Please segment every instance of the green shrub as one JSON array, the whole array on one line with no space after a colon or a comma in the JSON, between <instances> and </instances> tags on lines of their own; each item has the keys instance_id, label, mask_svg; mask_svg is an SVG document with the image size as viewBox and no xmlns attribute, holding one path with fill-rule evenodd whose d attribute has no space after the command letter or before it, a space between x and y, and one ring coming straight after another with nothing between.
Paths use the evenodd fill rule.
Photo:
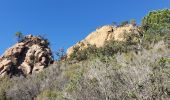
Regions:
<instances>
[{"instance_id":1,"label":"green shrub","mask_svg":"<svg viewBox=\"0 0 170 100\"><path fill-rule=\"evenodd\" d=\"M131 40L131 37L129 40L128 38L126 42L122 42L111 40L106 42L103 47L98 48L94 45L88 45L88 48L82 50L78 49L81 47L76 46L78 47L75 47L73 52L70 57L70 60L75 60L79 61L86 60L89 58L93 58L97 57L99 58L103 57L102 58L107 56L108 57L113 57L114 55L115 54L119 52L120 53L131 51L137 51L138 49L138 45L136 45L140 42L139 41Z\"/></svg>"},{"instance_id":2,"label":"green shrub","mask_svg":"<svg viewBox=\"0 0 170 100\"><path fill-rule=\"evenodd\" d=\"M142 26L144 30L149 32L150 33L155 33L155 34L167 32L165 31L169 30L170 26L170 11L169 9L165 9L163 10L159 10L150 12L148 15L143 18L142 22Z\"/></svg>"},{"instance_id":3,"label":"green shrub","mask_svg":"<svg viewBox=\"0 0 170 100\"><path fill-rule=\"evenodd\" d=\"M128 22L130 21L124 21L120 23L120 26L124 26L130 23Z\"/></svg>"},{"instance_id":4,"label":"green shrub","mask_svg":"<svg viewBox=\"0 0 170 100\"><path fill-rule=\"evenodd\" d=\"M94 45L88 45L88 48L86 48L82 50L78 49L81 47L76 46L75 48L74 46L74 51L73 52L70 56L71 61L72 60L75 60L80 61L88 59L91 55L96 55L98 50L98 48Z\"/></svg>"},{"instance_id":5,"label":"green shrub","mask_svg":"<svg viewBox=\"0 0 170 100\"><path fill-rule=\"evenodd\" d=\"M112 56L117 53L119 52L120 53L126 52L130 51L137 50L137 46L136 43L132 42L128 41L130 42L120 42L112 40L112 41L105 42L107 43L103 46L105 47L100 48L100 51L102 55L111 56Z\"/></svg>"},{"instance_id":6,"label":"green shrub","mask_svg":"<svg viewBox=\"0 0 170 100\"><path fill-rule=\"evenodd\" d=\"M167 44L167 47L170 47L170 32L169 32L162 34L154 34L147 32L146 33L145 31L144 36L142 39L143 43L142 41L142 46L147 49L150 49L151 48L151 44L155 44L162 40L163 41Z\"/></svg>"},{"instance_id":7,"label":"green shrub","mask_svg":"<svg viewBox=\"0 0 170 100\"><path fill-rule=\"evenodd\" d=\"M150 48L150 44L154 44L158 42L159 41L164 40L168 45L169 47L170 35L170 10L168 9L162 9L164 10L159 10L150 12L148 15L143 18L142 23L142 28L144 31L143 46L143 47L148 49Z\"/></svg>"}]
</instances>

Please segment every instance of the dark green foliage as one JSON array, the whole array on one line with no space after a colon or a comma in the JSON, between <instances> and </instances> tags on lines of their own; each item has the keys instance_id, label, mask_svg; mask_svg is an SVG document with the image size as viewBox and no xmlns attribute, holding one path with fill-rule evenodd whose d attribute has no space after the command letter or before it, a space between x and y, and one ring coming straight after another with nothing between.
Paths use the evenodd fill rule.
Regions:
<instances>
[{"instance_id":1,"label":"dark green foliage","mask_svg":"<svg viewBox=\"0 0 170 100\"><path fill-rule=\"evenodd\" d=\"M108 56L112 56L117 53L119 52L120 53L131 51L135 50L133 51L137 50L137 43L129 41L130 42L120 42L112 40L113 41L109 41L105 43L104 47L99 48L100 51L102 55Z\"/></svg>"},{"instance_id":2,"label":"dark green foliage","mask_svg":"<svg viewBox=\"0 0 170 100\"><path fill-rule=\"evenodd\" d=\"M75 48L74 46L74 50L70 57L71 60L75 60L79 61L86 60L88 58L90 57L88 56L95 55L98 53L98 48L94 45L89 45L88 48L81 50L80 51L80 47L76 46Z\"/></svg>"},{"instance_id":3,"label":"dark green foliage","mask_svg":"<svg viewBox=\"0 0 170 100\"><path fill-rule=\"evenodd\" d=\"M142 43L143 47L148 49L150 48L150 44L154 44L158 42L159 41L164 40L168 45L170 41L170 11L169 9L165 9L163 10L153 11L148 14L148 15L143 18L142 23L142 28L144 36L143 41Z\"/></svg>"},{"instance_id":4,"label":"dark green foliage","mask_svg":"<svg viewBox=\"0 0 170 100\"><path fill-rule=\"evenodd\" d=\"M94 45L89 45L88 48L81 50L78 49L81 47L76 47L74 48L74 52L71 54L70 59L79 61L86 60L91 57L93 58L94 57L102 57L106 56L109 57L113 57L114 55L115 54L119 52L120 53L131 51L137 51L138 49L138 45L137 45L138 43L130 41L131 40L124 42L120 42L112 40L111 41L107 41L103 47L98 48Z\"/></svg>"},{"instance_id":5,"label":"dark green foliage","mask_svg":"<svg viewBox=\"0 0 170 100\"><path fill-rule=\"evenodd\" d=\"M165 9L163 10L159 10L150 12L148 15L143 18L142 22L142 26L144 30L149 32L152 33L156 34L163 33L164 33L170 30L170 11L169 9Z\"/></svg>"}]
</instances>

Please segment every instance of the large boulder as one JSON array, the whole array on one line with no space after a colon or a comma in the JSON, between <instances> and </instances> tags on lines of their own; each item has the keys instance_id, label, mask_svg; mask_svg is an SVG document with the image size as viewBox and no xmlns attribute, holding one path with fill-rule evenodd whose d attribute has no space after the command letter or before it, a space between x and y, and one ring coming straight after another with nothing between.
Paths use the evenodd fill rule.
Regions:
<instances>
[{"instance_id":1,"label":"large boulder","mask_svg":"<svg viewBox=\"0 0 170 100\"><path fill-rule=\"evenodd\" d=\"M100 28L96 29L97 30L91 33L83 40L79 42L73 46L67 49L67 55L69 59L70 56L73 52L75 47L79 47L79 50L82 50L88 47L88 45L95 45L97 47L101 47L106 43L104 42L112 40L114 39L116 41L122 41L126 42L129 38L130 36L133 40L135 38L139 38L141 34L140 30L139 30L138 26L130 25L132 24L126 24L128 25L121 26L119 27L107 25Z\"/></svg>"},{"instance_id":2,"label":"large boulder","mask_svg":"<svg viewBox=\"0 0 170 100\"><path fill-rule=\"evenodd\" d=\"M37 37L30 35L26 36L24 38L21 42L17 43L13 46L7 50L5 52L0 58L0 77L2 77L6 74L11 75L25 75L39 72L41 71L51 63L52 63L53 59L52 53L48 45L49 44L47 40L42 38L43 37Z\"/></svg>"}]
</instances>

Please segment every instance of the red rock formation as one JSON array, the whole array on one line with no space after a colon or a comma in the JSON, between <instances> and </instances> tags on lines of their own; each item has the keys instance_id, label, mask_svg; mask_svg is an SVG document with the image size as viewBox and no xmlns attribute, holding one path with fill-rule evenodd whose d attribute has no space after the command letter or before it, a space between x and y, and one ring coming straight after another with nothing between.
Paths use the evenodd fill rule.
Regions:
<instances>
[{"instance_id":1,"label":"red rock formation","mask_svg":"<svg viewBox=\"0 0 170 100\"><path fill-rule=\"evenodd\" d=\"M18 75L23 74L25 75L42 71L42 70L50 64L53 60L52 53L49 47L48 46L48 42L47 40L40 37L35 37L31 35L27 35L29 36L25 36L25 38L20 42L16 44L7 50L5 52L0 58L0 77L4 76L5 74L12 75Z\"/></svg>"}]
</instances>

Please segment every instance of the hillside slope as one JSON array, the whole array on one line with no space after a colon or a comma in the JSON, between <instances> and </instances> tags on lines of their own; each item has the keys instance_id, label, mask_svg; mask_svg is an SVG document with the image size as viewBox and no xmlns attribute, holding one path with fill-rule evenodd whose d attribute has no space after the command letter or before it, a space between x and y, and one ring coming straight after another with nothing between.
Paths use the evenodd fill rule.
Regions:
<instances>
[{"instance_id":1,"label":"hillside slope","mask_svg":"<svg viewBox=\"0 0 170 100\"><path fill-rule=\"evenodd\" d=\"M170 98L170 16L170 10L165 9L151 12L142 20L143 24L140 26L135 26L130 24L126 24L114 27L115 26L104 26L91 33L84 39L68 50L68 55L70 58L62 60L65 55L61 56L60 60L57 60L50 64L52 60L52 56L50 48L46 45L43 45L49 42L46 42L41 37L40 42L38 37L28 36L25 40L11 48L4 54L0 60L0 71L2 74L4 67L7 74L0 78L0 100L169 100ZM19 70L20 67L22 72L26 72L25 76L21 75L13 75L13 77L9 77L12 73L8 74L8 72L16 72L15 68ZM37 71L40 73L35 73L37 70L34 71L39 63L43 64L43 68L48 67ZM21 64L25 63L33 65L28 67L28 70ZM6 64L1 62L9 61L14 67L10 65L6 67ZM27 49L22 49L24 44ZM37 60L27 55L32 55ZM13 59L13 54L17 60ZM21 50L26 52L17 52ZM32 73L27 75L28 71ZM33 43L34 39L35 37L36 41ZM31 72L30 71L31 66Z\"/></svg>"},{"instance_id":2,"label":"hillside slope","mask_svg":"<svg viewBox=\"0 0 170 100\"><path fill-rule=\"evenodd\" d=\"M131 39L137 39L138 37L138 40L141 35L142 35L138 27L131 24L128 24L124 26L118 26L120 27L107 25L100 28L96 29L97 30L91 33L84 39L79 42L73 46L69 48L68 49L67 51L68 57L73 53L74 49L74 47L80 46L79 50L82 50L88 47L88 45L95 45L96 47L100 47L104 46L105 42L115 39L113 40L118 41L128 41L129 37L133 38Z\"/></svg>"},{"instance_id":3,"label":"hillside slope","mask_svg":"<svg viewBox=\"0 0 170 100\"><path fill-rule=\"evenodd\" d=\"M161 41L156 44L152 46L151 50L144 49L136 54L135 52L131 52L119 54L119 53L112 57L106 57L104 61L99 58L94 59L90 59L76 63L71 63L70 61L60 62L54 64L47 68L42 72L38 74L34 74L26 78L18 77L12 78L9 82L8 78L1 79L0 89L1 99L3 96L4 91L7 99L17 100L20 99L32 100L33 97L36 100L97 100L107 100L120 99L133 100L137 99L141 100L152 99L160 100L161 99L168 100L170 95L170 89L169 84L170 78L170 51L165 42ZM2 86L5 84L6 88Z\"/></svg>"}]
</instances>

